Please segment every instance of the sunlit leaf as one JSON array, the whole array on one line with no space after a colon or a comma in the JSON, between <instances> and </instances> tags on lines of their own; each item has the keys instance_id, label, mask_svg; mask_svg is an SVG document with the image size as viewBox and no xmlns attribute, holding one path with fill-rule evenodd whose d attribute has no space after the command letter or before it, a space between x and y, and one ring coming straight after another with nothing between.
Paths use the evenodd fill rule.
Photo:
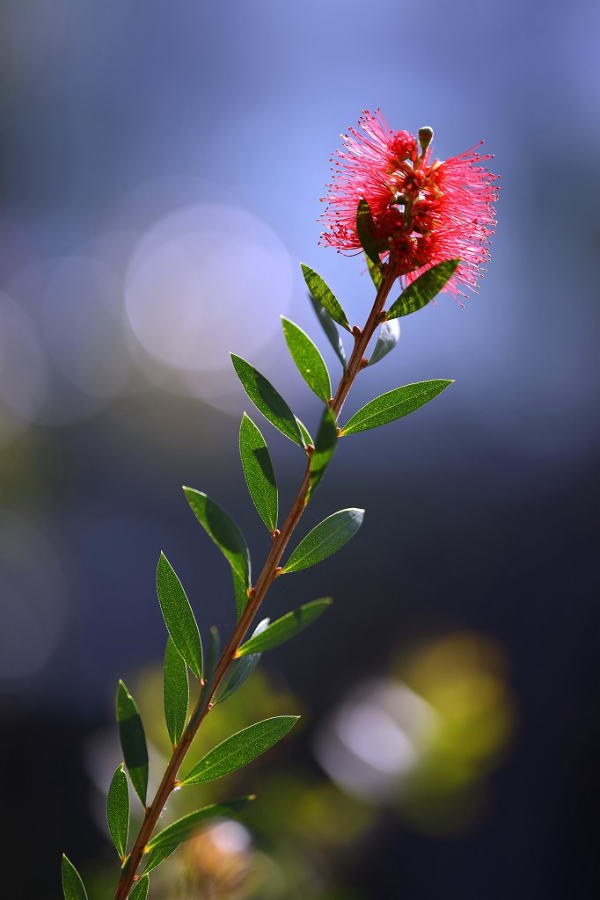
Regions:
<instances>
[{"instance_id":1,"label":"sunlit leaf","mask_svg":"<svg viewBox=\"0 0 600 900\"><path fill-rule=\"evenodd\" d=\"M344 370L346 367L346 357L345 350L340 335L336 326L324 307L309 293L309 298L317 317L326 336L339 359Z\"/></svg>"},{"instance_id":2,"label":"sunlit leaf","mask_svg":"<svg viewBox=\"0 0 600 900\"><path fill-rule=\"evenodd\" d=\"M336 448L338 437L336 420L330 408L326 407L322 416L315 444L315 450L310 459L310 475L309 488L307 494L307 500L310 498L322 478Z\"/></svg>"},{"instance_id":3,"label":"sunlit leaf","mask_svg":"<svg viewBox=\"0 0 600 900\"><path fill-rule=\"evenodd\" d=\"M303 423L298 417L295 417L303 439L304 445L307 447L313 444L313 441L309 431Z\"/></svg>"},{"instance_id":4,"label":"sunlit leaf","mask_svg":"<svg viewBox=\"0 0 600 900\"><path fill-rule=\"evenodd\" d=\"M363 509L349 508L334 513L321 522L306 535L292 553L283 569L284 573L294 572L311 566L323 560L337 551L355 534L362 524L364 513Z\"/></svg>"},{"instance_id":5,"label":"sunlit leaf","mask_svg":"<svg viewBox=\"0 0 600 900\"><path fill-rule=\"evenodd\" d=\"M356 221L358 238L364 251L368 258L374 266L380 266L380 258L376 234L376 226L368 203L363 197L358 204Z\"/></svg>"},{"instance_id":6,"label":"sunlit leaf","mask_svg":"<svg viewBox=\"0 0 600 900\"><path fill-rule=\"evenodd\" d=\"M129 900L147 900L150 882L147 874L144 874L136 883L129 896Z\"/></svg>"},{"instance_id":7,"label":"sunlit leaf","mask_svg":"<svg viewBox=\"0 0 600 900\"><path fill-rule=\"evenodd\" d=\"M351 418L342 429L342 434L346 435L371 429L405 416L422 406L435 397L451 384L452 380L432 380L403 386L383 394L368 403L355 414Z\"/></svg>"},{"instance_id":8,"label":"sunlit leaf","mask_svg":"<svg viewBox=\"0 0 600 900\"><path fill-rule=\"evenodd\" d=\"M301 433L294 415L286 402L266 378L248 362L235 354L231 354L232 361L237 374L248 396L260 412L285 436L302 447L304 446Z\"/></svg>"},{"instance_id":9,"label":"sunlit leaf","mask_svg":"<svg viewBox=\"0 0 600 900\"><path fill-rule=\"evenodd\" d=\"M380 287L383 277L380 266L376 264L367 256L367 264L369 273L374 284L377 289Z\"/></svg>"},{"instance_id":10,"label":"sunlit leaf","mask_svg":"<svg viewBox=\"0 0 600 900\"><path fill-rule=\"evenodd\" d=\"M254 724L226 739L201 759L183 779L182 784L194 784L219 778L244 766L269 749L286 735L298 720L300 716L277 716Z\"/></svg>"},{"instance_id":11,"label":"sunlit leaf","mask_svg":"<svg viewBox=\"0 0 600 900\"><path fill-rule=\"evenodd\" d=\"M169 637L166 647L164 662L164 689L163 694L165 719L168 732L173 746L178 744L184 729L188 713L189 691L188 674L185 661L177 649L171 637Z\"/></svg>"},{"instance_id":12,"label":"sunlit leaf","mask_svg":"<svg viewBox=\"0 0 600 900\"><path fill-rule=\"evenodd\" d=\"M215 694L214 703L219 703L224 701L240 687L250 676L256 668L261 658L261 652L246 655L242 658L236 659L230 664L228 670ZM270 620L268 617L259 622L253 632L251 639L259 635L268 627Z\"/></svg>"},{"instance_id":13,"label":"sunlit leaf","mask_svg":"<svg viewBox=\"0 0 600 900\"><path fill-rule=\"evenodd\" d=\"M63 853L61 864L62 885L64 900L87 900L87 893L80 875L75 867L68 858Z\"/></svg>"},{"instance_id":14,"label":"sunlit leaf","mask_svg":"<svg viewBox=\"0 0 600 900\"><path fill-rule=\"evenodd\" d=\"M117 852L123 861L127 852L127 844L129 829L129 819L130 813L128 781L123 766L119 765L114 773L107 796L107 820L111 836Z\"/></svg>"},{"instance_id":15,"label":"sunlit leaf","mask_svg":"<svg viewBox=\"0 0 600 900\"><path fill-rule=\"evenodd\" d=\"M394 349L397 344L400 337L400 326L396 318L391 321L382 323L380 327L378 338L369 361L369 366L378 362Z\"/></svg>"},{"instance_id":16,"label":"sunlit leaf","mask_svg":"<svg viewBox=\"0 0 600 900\"><path fill-rule=\"evenodd\" d=\"M196 677L200 678L202 674L202 648L198 626L193 612L182 584L165 555L161 552L157 566L156 575L156 586L158 598L166 626L175 646Z\"/></svg>"},{"instance_id":17,"label":"sunlit leaf","mask_svg":"<svg viewBox=\"0 0 600 900\"><path fill-rule=\"evenodd\" d=\"M138 709L131 695L123 682L119 681L116 696L116 715L124 761L130 776L132 784L145 808L148 780L148 754L144 729Z\"/></svg>"},{"instance_id":18,"label":"sunlit leaf","mask_svg":"<svg viewBox=\"0 0 600 900\"><path fill-rule=\"evenodd\" d=\"M186 841L195 834L199 827L208 821L217 818L231 818L251 801L255 799L253 794L230 801L206 806L177 820L154 836L146 847L148 853L160 849L168 849L172 852L180 844Z\"/></svg>"},{"instance_id":19,"label":"sunlit leaf","mask_svg":"<svg viewBox=\"0 0 600 900\"><path fill-rule=\"evenodd\" d=\"M323 598L308 603L286 614L271 624L260 634L253 636L239 648L238 653L240 657L274 648L290 639L303 630L326 610L332 602L332 598Z\"/></svg>"},{"instance_id":20,"label":"sunlit leaf","mask_svg":"<svg viewBox=\"0 0 600 900\"><path fill-rule=\"evenodd\" d=\"M349 331L351 330L347 317L336 297L324 280L312 269L305 264L301 264L302 272L309 291L314 300L323 307L332 319L344 328Z\"/></svg>"},{"instance_id":21,"label":"sunlit leaf","mask_svg":"<svg viewBox=\"0 0 600 900\"><path fill-rule=\"evenodd\" d=\"M387 311L386 318L389 320L415 312L426 305L441 291L460 263L458 259L444 261L431 267L409 285Z\"/></svg>"},{"instance_id":22,"label":"sunlit leaf","mask_svg":"<svg viewBox=\"0 0 600 900\"><path fill-rule=\"evenodd\" d=\"M310 338L302 329L289 319L282 317L282 322L285 339L291 355L302 377L314 393L325 402L331 398L331 384L327 367L319 350Z\"/></svg>"},{"instance_id":23,"label":"sunlit leaf","mask_svg":"<svg viewBox=\"0 0 600 900\"><path fill-rule=\"evenodd\" d=\"M266 441L255 423L244 412L240 427L239 440L240 455L246 481L251 497L258 512L269 532L273 532L277 528L278 506L278 493L274 471Z\"/></svg>"},{"instance_id":24,"label":"sunlit leaf","mask_svg":"<svg viewBox=\"0 0 600 900\"><path fill-rule=\"evenodd\" d=\"M208 534L226 557L233 571L239 578L246 588L250 586L250 560L248 548L241 532L236 524L220 506L205 494L192 488L184 487L185 496L193 512Z\"/></svg>"}]
</instances>

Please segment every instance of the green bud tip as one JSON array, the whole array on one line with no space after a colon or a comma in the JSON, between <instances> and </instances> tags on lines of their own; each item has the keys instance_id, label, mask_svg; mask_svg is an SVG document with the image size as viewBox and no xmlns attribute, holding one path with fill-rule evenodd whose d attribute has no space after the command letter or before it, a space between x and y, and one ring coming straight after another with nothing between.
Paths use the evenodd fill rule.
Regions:
<instances>
[{"instance_id":1,"label":"green bud tip","mask_svg":"<svg viewBox=\"0 0 600 900\"><path fill-rule=\"evenodd\" d=\"M423 126L418 131L418 137L419 141L422 151L425 151L428 147L432 140L434 135L434 132L432 128L428 126Z\"/></svg>"}]
</instances>

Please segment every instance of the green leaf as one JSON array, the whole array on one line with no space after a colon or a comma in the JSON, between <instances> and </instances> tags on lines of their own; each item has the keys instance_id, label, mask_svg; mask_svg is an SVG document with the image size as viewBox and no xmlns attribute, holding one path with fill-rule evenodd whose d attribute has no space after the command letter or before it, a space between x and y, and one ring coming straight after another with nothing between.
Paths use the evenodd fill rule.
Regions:
<instances>
[{"instance_id":1,"label":"green leaf","mask_svg":"<svg viewBox=\"0 0 600 900\"><path fill-rule=\"evenodd\" d=\"M367 256L367 264L370 276L376 288L379 289L382 281L383 277L380 266L376 264Z\"/></svg>"},{"instance_id":2,"label":"green leaf","mask_svg":"<svg viewBox=\"0 0 600 900\"><path fill-rule=\"evenodd\" d=\"M61 864L61 871L64 900L88 900L88 896L85 889L83 882L77 870L65 854L63 854Z\"/></svg>"},{"instance_id":3,"label":"green leaf","mask_svg":"<svg viewBox=\"0 0 600 900\"><path fill-rule=\"evenodd\" d=\"M150 882L147 874L144 874L136 883L133 889L129 895L129 900L147 900Z\"/></svg>"},{"instance_id":4,"label":"green leaf","mask_svg":"<svg viewBox=\"0 0 600 900\"><path fill-rule=\"evenodd\" d=\"M244 766L269 749L286 735L298 720L300 716L276 716L254 724L226 739L199 761L183 780L182 784L194 784L209 781L226 775Z\"/></svg>"},{"instance_id":5,"label":"green leaf","mask_svg":"<svg viewBox=\"0 0 600 900\"><path fill-rule=\"evenodd\" d=\"M289 573L309 567L323 560L337 551L355 534L362 524L364 513L363 509L349 508L334 513L321 522L306 535L292 553L283 569L283 573Z\"/></svg>"},{"instance_id":6,"label":"green leaf","mask_svg":"<svg viewBox=\"0 0 600 900\"><path fill-rule=\"evenodd\" d=\"M313 441L309 431L303 423L298 417L295 417L299 428L303 438L304 444L307 448L309 445L313 445Z\"/></svg>"},{"instance_id":7,"label":"green leaf","mask_svg":"<svg viewBox=\"0 0 600 900\"><path fill-rule=\"evenodd\" d=\"M209 805L187 815L177 820L154 836L146 847L147 852L162 848L174 849L180 844L186 841L195 834L199 826L210 820L217 818L231 818L255 798L252 794L227 802Z\"/></svg>"},{"instance_id":8,"label":"green leaf","mask_svg":"<svg viewBox=\"0 0 600 900\"><path fill-rule=\"evenodd\" d=\"M285 436L302 447L304 446L301 433L294 415L286 402L266 378L248 362L235 354L231 354L232 361L237 374L248 396L260 412Z\"/></svg>"},{"instance_id":9,"label":"green leaf","mask_svg":"<svg viewBox=\"0 0 600 900\"><path fill-rule=\"evenodd\" d=\"M324 332L341 363L344 370L346 369L346 355L342 341L336 326L324 307L309 293L309 298L318 319Z\"/></svg>"},{"instance_id":10,"label":"green leaf","mask_svg":"<svg viewBox=\"0 0 600 900\"><path fill-rule=\"evenodd\" d=\"M345 435L371 429L405 416L422 406L440 393L451 384L453 380L433 380L407 385L392 390L379 396L368 403L352 416L343 428L341 434Z\"/></svg>"},{"instance_id":11,"label":"green leaf","mask_svg":"<svg viewBox=\"0 0 600 900\"><path fill-rule=\"evenodd\" d=\"M119 681L116 697L116 715L124 760L134 788L145 808L146 804L146 797L148 781L148 756L146 740L142 721L136 704L123 682Z\"/></svg>"},{"instance_id":12,"label":"green leaf","mask_svg":"<svg viewBox=\"0 0 600 900\"><path fill-rule=\"evenodd\" d=\"M380 328L378 338L368 364L372 365L378 362L394 349L397 344L400 337L400 326L396 318L392 321L383 323Z\"/></svg>"},{"instance_id":13,"label":"green leaf","mask_svg":"<svg viewBox=\"0 0 600 900\"><path fill-rule=\"evenodd\" d=\"M248 588L245 582L238 576L236 572L232 570L233 584L237 618L239 620L248 601Z\"/></svg>"},{"instance_id":14,"label":"green leaf","mask_svg":"<svg viewBox=\"0 0 600 900\"><path fill-rule=\"evenodd\" d=\"M310 459L310 477L307 497L308 501L322 478L336 448L338 439L336 418L330 408L325 407L317 435L315 450Z\"/></svg>"},{"instance_id":15,"label":"green leaf","mask_svg":"<svg viewBox=\"0 0 600 900\"><path fill-rule=\"evenodd\" d=\"M248 548L241 532L235 523L220 506L203 493L188 487L183 487L185 496L194 514L209 536L226 557L232 569L247 589L250 585L250 560Z\"/></svg>"},{"instance_id":16,"label":"green leaf","mask_svg":"<svg viewBox=\"0 0 600 900\"><path fill-rule=\"evenodd\" d=\"M319 350L306 333L292 321L282 316L282 322L285 339L291 355L302 377L317 397L326 402L331 398L331 383L327 367Z\"/></svg>"},{"instance_id":17,"label":"green leaf","mask_svg":"<svg viewBox=\"0 0 600 900\"><path fill-rule=\"evenodd\" d=\"M256 668L261 658L261 653L254 653L235 660L231 663L225 676L215 695L214 702L216 704L224 701L240 687L250 676ZM265 617L256 627L250 640L259 635L269 626L270 619Z\"/></svg>"},{"instance_id":18,"label":"green leaf","mask_svg":"<svg viewBox=\"0 0 600 900\"><path fill-rule=\"evenodd\" d=\"M268 530L272 532L277 528L278 508L278 493L274 471L266 442L259 429L251 419L244 412L240 427L239 440L240 455L248 489L256 509Z\"/></svg>"},{"instance_id":19,"label":"green leaf","mask_svg":"<svg viewBox=\"0 0 600 900\"><path fill-rule=\"evenodd\" d=\"M413 313L426 305L441 291L460 263L459 258L445 261L433 266L412 282L402 293L389 309L386 314L387 320Z\"/></svg>"},{"instance_id":20,"label":"green leaf","mask_svg":"<svg viewBox=\"0 0 600 900\"><path fill-rule=\"evenodd\" d=\"M117 852L122 861L127 854L127 844L129 829L129 817L130 813L128 781L123 766L119 765L114 773L108 793L107 800L107 819L110 833Z\"/></svg>"},{"instance_id":21,"label":"green leaf","mask_svg":"<svg viewBox=\"0 0 600 900\"><path fill-rule=\"evenodd\" d=\"M165 555L161 552L157 566L156 575L156 589L166 627L178 651L197 678L202 677L202 646L197 622L182 584Z\"/></svg>"},{"instance_id":22,"label":"green leaf","mask_svg":"<svg viewBox=\"0 0 600 900\"><path fill-rule=\"evenodd\" d=\"M167 728L173 747L178 745L185 726L188 712L189 692L188 672L185 661L177 649L170 636L166 646L164 662L164 685L163 694L165 719Z\"/></svg>"},{"instance_id":23,"label":"green leaf","mask_svg":"<svg viewBox=\"0 0 600 900\"><path fill-rule=\"evenodd\" d=\"M323 307L332 319L348 331L352 331L345 313L334 294L323 279L312 269L304 264L300 264L304 278L311 295L317 303Z\"/></svg>"},{"instance_id":24,"label":"green leaf","mask_svg":"<svg viewBox=\"0 0 600 900\"><path fill-rule=\"evenodd\" d=\"M304 604L300 608L286 614L271 624L260 634L252 637L239 648L237 655L241 657L274 648L290 639L305 629L308 625L322 614L332 603L332 598L323 598Z\"/></svg>"},{"instance_id":25,"label":"green leaf","mask_svg":"<svg viewBox=\"0 0 600 900\"><path fill-rule=\"evenodd\" d=\"M358 204L356 221L358 238L365 253L374 266L380 266L380 258L376 234L376 226L368 203L363 197Z\"/></svg>"}]
</instances>

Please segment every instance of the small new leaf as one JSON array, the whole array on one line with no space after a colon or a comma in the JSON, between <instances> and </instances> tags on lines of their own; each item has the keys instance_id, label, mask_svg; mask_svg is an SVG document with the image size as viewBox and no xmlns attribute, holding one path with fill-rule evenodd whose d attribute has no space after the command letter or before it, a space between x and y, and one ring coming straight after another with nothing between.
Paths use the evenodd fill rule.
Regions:
<instances>
[{"instance_id":1,"label":"small new leaf","mask_svg":"<svg viewBox=\"0 0 600 900\"><path fill-rule=\"evenodd\" d=\"M295 417L286 402L266 378L248 362L235 354L230 355L237 374L248 396L257 408L281 433L300 446L304 447L302 436Z\"/></svg>"},{"instance_id":2,"label":"small new leaf","mask_svg":"<svg viewBox=\"0 0 600 900\"><path fill-rule=\"evenodd\" d=\"M209 536L226 557L234 573L247 589L250 585L250 560L248 548L241 532L235 523L222 508L205 494L189 487L183 487L185 496L194 514Z\"/></svg>"},{"instance_id":3,"label":"small new leaf","mask_svg":"<svg viewBox=\"0 0 600 900\"><path fill-rule=\"evenodd\" d=\"M327 406L323 413L316 439L314 451L310 459L310 467L309 486L307 494L307 501L309 500L324 474L326 469L330 462L336 447L338 438L336 420L331 409Z\"/></svg>"},{"instance_id":4,"label":"small new leaf","mask_svg":"<svg viewBox=\"0 0 600 900\"><path fill-rule=\"evenodd\" d=\"M331 398L331 382L327 367L317 347L303 330L289 319L282 317L282 323L285 339L291 355L302 377L317 397L326 402Z\"/></svg>"},{"instance_id":5,"label":"small new leaf","mask_svg":"<svg viewBox=\"0 0 600 900\"><path fill-rule=\"evenodd\" d=\"M166 646L164 662L164 687L163 694L165 719L167 728L173 747L177 746L185 727L188 712L189 692L188 672L185 661L177 649L170 636Z\"/></svg>"},{"instance_id":6,"label":"small new leaf","mask_svg":"<svg viewBox=\"0 0 600 900\"><path fill-rule=\"evenodd\" d=\"M301 264L302 273L309 291L314 300L323 307L332 319L348 331L352 331L345 313L336 297L323 279L312 269L304 264Z\"/></svg>"},{"instance_id":7,"label":"small new leaf","mask_svg":"<svg viewBox=\"0 0 600 900\"><path fill-rule=\"evenodd\" d=\"M424 307L441 291L460 263L460 259L446 260L433 266L412 282L402 293L389 309L386 314L387 321L412 313Z\"/></svg>"},{"instance_id":8,"label":"small new leaf","mask_svg":"<svg viewBox=\"0 0 600 900\"><path fill-rule=\"evenodd\" d=\"M77 870L65 854L63 854L61 862L62 890L63 889L64 900L88 900L88 896L82 880Z\"/></svg>"},{"instance_id":9,"label":"small new leaf","mask_svg":"<svg viewBox=\"0 0 600 900\"><path fill-rule=\"evenodd\" d=\"M325 611L332 603L332 598L322 598L303 605L299 608L286 614L271 624L260 634L252 637L239 648L237 655L240 657L260 652L274 648L287 641L302 631Z\"/></svg>"},{"instance_id":10,"label":"small new leaf","mask_svg":"<svg viewBox=\"0 0 600 900\"><path fill-rule=\"evenodd\" d=\"M124 761L130 776L132 784L144 807L146 806L146 797L148 782L148 755L145 734L141 718L135 702L123 682L119 681L116 696L116 715Z\"/></svg>"},{"instance_id":11,"label":"small new leaf","mask_svg":"<svg viewBox=\"0 0 600 900\"><path fill-rule=\"evenodd\" d=\"M181 782L184 785L200 783L219 778L244 766L269 749L289 732L298 720L300 716L277 716L254 724L235 734L221 743L200 760Z\"/></svg>"},{"instance_id":12,"label":"small new leaf","mask_svg":"<svg viewBox=\"0 0 600 900\"><path fill-rule=\"evenodd\" d=\"M358 530L363 522L364 510L355 508L349 508L334 513L321 522L306 535L292 553L282 571L288 573L310 567L330 556L342 547Z\"/></svg>"},{"instance_id":13,"label":"small new leaf","mask_svg":"<svg viewBox=\"0 0 600 900\"><path fill-rule=\"evenodd\" d=\"M147 900L150 882L147 874L144 874L137 882L129 895L129 900Z\"/></svg>"},{"instance_id":14,"label":"small new leaf","mask_svg":"<svg viewBox=\"0 0 600 900\"><path fill-rule=\"evenodd\" d=\"M371 429L405 416L422 406L435 397L451 384L452 380L432 380L403 386L383 394L368 403L352 416L343 428L341 434L346 435Z\"/></svg>"},{"instance_id":15,"label":"small new leaf","mask_svg":"<svg viewBox=\"0 0 600 900\"><path fill-rule=\"evenodd\" d=\"M374 266L379 267L380 261L376 235L376 227L368 203L363 197L358 204L356 221L358 238L364 251L368 258Z\"/></svg>"},{"instance_id":16,"label":"small new leaf","mask_svg":"<svg viewBox=\"0 0 600 900\"><path fill-rule=\"evenodd\" d=\"M394 349L398 342L400 337L400 326L396 318L391 321L387 321L382 324L380 328L378 338L368 364L372 365L378 362Z\"/></svg>"},{"instance_id":17,"label":"small new leaf","mask_svg":"<svg viewBox=\"0 0 600 900\"><path fill-rule=\"evenodd\" d=\"M165 624L175 646L196 677L200 678L202 674L202 646L197 622L182 584L165 555L161 552L157 566L156 575L156 589Z\"/></svg>"},{"instance_id":18,"label":"small new leaf","mask_svg":"<svg viewBox=\"0 0 600 900\"><path fill-rule=\"evenodd\" d=\"M309 298L321 326L328 340L339 359L344 370L346 369L346 356L345 351L338 329L325 308L309 293Z\"/></svg>"},{"instance_id":19,"label":"small new leaf","mask_svg":"<svg viewBox=\"0 0 600 900\"><path fill-rule=\"evenodd\" d=\"M129 792L127 778L122 765L119 765L114 774L109 789L107 799L107 820L111 836L119 857L123 860L127 853L127 844L129 829L129 817L130 813L129 798Z\"/></svg>"},{"instance_id":20,"label":"small new leaf","mask_svg":"<svg viewBox=\"0 0 600 900\"><path fill-rule=\"evenodd\" d=\"M259 429L251 419L244 412L240 427L239 440L240 455L248 489L256 509L268 530L272 532L277 528L278 508L278 493L274 471L266 442Z\"/></svg>"}]
</instances>

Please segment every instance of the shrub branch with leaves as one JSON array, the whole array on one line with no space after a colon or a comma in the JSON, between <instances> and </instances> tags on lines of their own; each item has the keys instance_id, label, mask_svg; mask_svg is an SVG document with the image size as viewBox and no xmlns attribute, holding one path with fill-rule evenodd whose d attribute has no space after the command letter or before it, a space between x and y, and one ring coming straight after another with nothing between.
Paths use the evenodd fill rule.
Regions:
<instances>
[{"instance_id":1,"label":"shrub branch with leaves","mask_svg":"<svg viewBox=\"0 0 600 900\"><path fill-rule=\"evenodd\" d=\"M280 525L276 478L266 442L256 423L244 412L239 433L240 456L248 489L257 511L272 537L270 550L257 578L252 578L249 550L240 529L219 505L202 492L185 486L184 494L196 518L226 558L232 573L237 623L222 649L219 631L213 627L203 643L194 613L181 582L165 555L160 554L156 575L157 594L168 635L164 663L164 712L173 751L153 800L147 798L149 762L144 728L136 703L123 682L119 682L116 698L116 715L124 762L115 772L106 798L109 831L122 865L114 900L146 900L150 887L149 874L206 822L234 815L254 798L249 796L204 807L156 831L158 821L173 790L219 778L248 764L287 735L299 717L285 714L254 723L213 748L190 771L185 769L186 754L205 717L243 683L256 667L262 653L294 637L328 609L330 598L314 600L270 623L264 618L248 636L267 592L276 579L316 564L340 549L361 527L364 511L353 507L334 512L304 536L284 560L286 550L307 505L333 457L340 438L380 426L410 414L445 390L453 382L438 379L397 387L370 401L341 426L339 420L347 395L362 370L382 360L396 346L399 335L398 318L422 309L444 288L456 294L460 283L474 287L479 265L487 258L487 240L493 229L494 177L477 164L482 158L472 151L443 162L430 160L431 129L420 129L417 141L409 132L393 131L380 114L363 113L359 130L351 128L335 158L322 242L344 251L363 252L377 293L363 327L352 327L333 291L314 270L303 264L302 271L316 315L343 368L335 393L324 358L309 336L291 320L282 318L285 341L301 376L324 406L315 441L272 384L245 359L232 354L233 366L250 400L268 421L301 449L306 466L293 503ZM79 873L66 856L62 859L62 881L65 900L85 900L87 894ZM145 812L139 832L130 839L129 779ZM201 687L196 705L189 710L189 673ZM354 346L347 359L339 328L351 334ZM385 308L398 278L404 279L404 290ZM369 357L366 352L377 331L377 339Z\"/></svg>"}]
</instances>

